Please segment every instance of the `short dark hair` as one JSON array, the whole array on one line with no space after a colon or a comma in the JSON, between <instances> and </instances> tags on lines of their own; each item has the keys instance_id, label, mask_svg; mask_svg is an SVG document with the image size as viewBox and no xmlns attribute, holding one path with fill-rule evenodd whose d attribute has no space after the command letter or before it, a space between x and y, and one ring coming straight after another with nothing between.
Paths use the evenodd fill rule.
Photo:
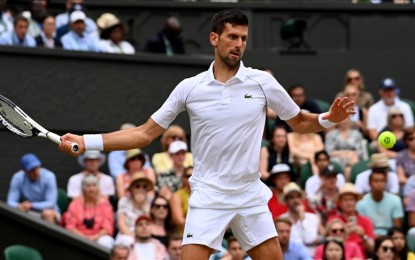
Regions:
<instances>
[{"instance_id":1,"label":"short dark hair","mask_svg":"<svg viewBox=\"0 0 415 260\"><path fill-rule=\"evenodd\" d=\"M327 160L330 160L330 156L326 150L320 150L322 151L317 151L314 155L314 160L317 161L318 157L323 154L324 155L329 159Z\"/></svg>"},{"instance_id":2,"label":"short dark hair","mask_svg":"<svg viewBox=\"0 0 415 260\"><path fill-rule=\"evenodd\" d=\"M229 247L231 244L231 243L235 241L238 242L237 238L234 236L229 236L231 237L228 237L227 241L227 245L228 249Z\"/></svg>"},{"instance_id":3,"label":"short dark hair","mask_svg":"<svg viewBox=\"0 0 415 260\"><path fill-rule=\"evenodd\" d=\"M167 247L169 247L172 240L173 241L182 240L183 238L183 236L177 233L175 233L171 235L168 238Z\"/></svg>"},{"instance_id":4,"label":"short dark hair","mask_svg":"<svg viewBox=\"0 0 415 260\"><path fill-rule=\"evenodd\" d=\"M121 244L115 244L111 249L110 254L111 256L115 256L115 251L118 249L123 249L129 251L130 251L130 248L128 246Z\"/></svg>"},{"instance_id":5,"label":"short dark hair","mask_svg":"<svg viewBox=\"0 0 415 260\"><path fill-rule=\"evenodd\" d=\"M25 17L23 15L19 15L15 17L14 20L13 25L16 26L19 21L23 21L27 23L28 24L29 24L29 20Z\"/></svg>"},{"instance_id":6,"label":"short dark hair","mask_svg":"<svg viewBox=\"0 0 415 260\"><path fill-rule=\"evenodd\" d=\"M243 13L237 10L228 9L219 12L214 15L211 21L211 25L212 25L211 31L220 35L223 31L226 23L229 23L233 25L248 25L248 20L247 16Z\"/></svg>"},{"instance_id":7,"label":"short dark hair","mask_svg":"<svg viewBox=\"0 0 415 260\"><path fill-rule=\"evenodd\" d=\"M385 178L385 182L387 178L387 170L382 171L380 170L372 170L372 171L369 177L369 183L371 182L374 175L376 174L380 174L384 176ZM379 169L378 167L377 169Z\"/></svg>"},{"instance_id":8,"label":"short dark hair","mask_svg":"<svg viewBox=\"0 0 415 260\"><path fill-rule=\"evenodd\" d=\"M303 90L304 94L305 92L305 87L303 85L299 84L293 84L295 85L291 85L288 90L287 92L288 92L290 96L292 96L292 92L296 89L298 89L298 88Z\"/></svg>"},{"instance_id":9,"label":"short dark hair","mask_svg":"<svg viewBox=\"0 0 415 260\"><path fill-rule=\"evenodd\" d=\"M275 226L278 223L284 223L290 226L291 228L292 224L292 223L290 219L286 217L279 217L275 219L274 222Z\"/></svg>"}]
</instances>

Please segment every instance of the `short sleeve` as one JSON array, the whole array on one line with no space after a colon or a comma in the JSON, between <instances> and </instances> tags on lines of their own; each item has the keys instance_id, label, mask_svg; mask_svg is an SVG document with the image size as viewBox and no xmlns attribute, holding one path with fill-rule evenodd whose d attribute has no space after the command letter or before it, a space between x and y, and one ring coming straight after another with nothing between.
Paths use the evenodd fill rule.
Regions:
<instances>
[{"instance_id":1,"label":"short sleeve","mask_svg":"<svg viewBox=\"0 0 415 260\"><path fill-rule=\"evenodd\" d=\"M408 198L408 203L406 207L406 211L411 212L415 212L415 190L413 190L409 193Z\"/></svg>"}]
</instances>

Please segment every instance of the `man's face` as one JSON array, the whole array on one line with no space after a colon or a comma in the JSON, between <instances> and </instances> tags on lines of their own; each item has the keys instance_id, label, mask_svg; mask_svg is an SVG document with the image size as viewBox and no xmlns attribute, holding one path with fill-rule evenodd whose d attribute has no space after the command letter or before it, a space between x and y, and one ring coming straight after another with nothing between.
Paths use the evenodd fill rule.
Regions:
<instances>
[{"instance_id":1,"label":"man's face","mask_svg":"<svg viewBox=\"0 0 415 260\"><path fill-rule=\"evenodd\" d=\"M76 33L80 35L82 35L84 33L85 29L85 25L84 21L80 20L76 21L71 24L71 29Z\"/></svg>"},{"instance_id":2,"label":"man's face","mask_svg":"<svg viewBox=\"0 0 415 260\"><path fill-rule=\"evenodd\" d=\"M386 186L386 179L384 174L380 173L375 173L371 176L370 183L371 191L375 193L380 193L384 191Z\"/></svg>"},{"instance_id":3,"label":"man's face","mask_svg":"<svg viewBox=\"0 0 415 260\"><path fill-rule=\"evenodd\" d=\"M135 233L137 238L140 239L145 239L143 240L150 238L152 233L151 228L153 223L147 220L143 219L144 220L139 221L136 225Z\"/></svg>"},{"instance_id":4,"label":"man's face","mask_svg":"<svg viewBox=\"0 0 415 260\"><path fill-rule=\"evenodd\" d=\"M55 21L54 17L50 16L48 16L43 22L43 30L45 34L45 35L50 36L48 35L53 36L53 35L55 31Z\"/></svg>"},{"instance_id":5,"label":"man's face","mask_svg":"<svg viewBox=\"0 0 415 260\"><path fill-rule=\"evenodd\" d=\"M386 88L388 89L383 89L379 91L379 93L382 99L385 103L385 104L389 105L393 105L396 96L396 92L394 88Z\"/></svg>"},{"instance_id":6,"label":"man's face","mask_svg":"<svg viewBox=\"0 0 415 260\"><path fill-rule=\"evenodd\" d=\"M94 173L98 171L100 166L100 160L98 159L85 159L84 162L85 166L85 170L89 172Z\"/></svg>"},{"instance_id":7,"label":"man's face","mask_svg":"<svg viewBox=\"0 0 415 260\"><path fill-rule=\"evenodd\" d=\"M291 93L291 97L295 103L299 106L303 105L305 101L305 93L303 89L299 87L292 89Z\"/></svg>"},{"instance_id":8,"label":"man's face","mask_svg":"<svg viewBox=\"0 0 415 260\"><path fill-rule=\"evenodd\" d=\"M211 43L215 48L215 53L223 64L224 64L230 69L236 69L239 65L244 53L246 47L248 36L248 26L242 25L233 25L229 23L226 23L223 31L220 35L216 33L212 32L210 36Z\"/></svg>"},{"instance_id":9,"label":"man's face","mask_svg":"<svg viewBox=\"0 0 415 260\"><path fill-rule=\"evenodd\" d=\"M356 197L352 194L345 194L340 197L339 202L340 207L343 212L354 212L355 210L356 201Z\"/></svg>"},{"instance_id":10,"label":"man's face","mask_svg":"<svg viewBox=\"0 0 415 260\"><path fill-rule=\"evenodd\" d=\"M118 248L114 250L114 255L111 255L110 260L128 260L129 250L125 248Z\"/></svg>"},{"instance_id":11,"label":"man's face","mask_svg":"<svg viewBox=\"0 0 415 260\"><path fill-rule=\"evenodd\" d=\"M31 170L26 172L26 173L28 177L31 182L34 182L38 180L40 175L40 169L42 168L38 167L36 167Z\"/></svg>"},{"instance_id":12,"label":"man's face","mask_svg":"<svg viewBox=\"0 0 415 260\"><path fill-rule=\"evenodd\" d=\"M302 203L302 199L301 195L297 192L293 191L286 195L285 200L288 208L292 211L296 212L299 205L300 206Z\"/></svg>"},{"instance_id":13,"label":"man's face","mask_svg":"<svg viewBox=\"0 0 415 260\"><path fill-rule=\"evenodd\" d=\"M236 240L235 240L231 242L229 246L228 244L228 250L232 257L232 260L236 260L243 259L244 253L238 241Z\"/></svg>"},{"instance_id":14,"label":"man's face","mask_svg":"<svg viewBox=\"0 0 415 260\"><path fill-rule=\"evenodd\" d=\"M320 172L324 169L329 165L329 161L328 157L324 154L320 154L316 159L316 162L315 162Z\"/></svg>"},{"instance_id":15,"label":"man's face","mask_svg":"<svg viewBox=\"0 0 415 260\"><path fill-rule=\"evenodd\" d=\"M327 176L321 176L321 183L322 187L329 189L334 189L336 188L337 176L333 174L331 174Z\"/></svg>"},{"instance_id":16,"label":"man's face","mask_svg":"<svg viewBox=\"0 0 415 260\"><path fill-rule=\"evenodd\" d=\"M170 257L170 260L180 260L181 258L181 251L182 241L180 240L171 240L167 249L168 253Z\"/></svg>"},{"instance_id":17,"label":"man's face","mask_svg":"<svg viewBox=\"0 0 415 260\"><path fill-rule=\"evenodd\" d=\"M283 247L288 246L291 228L292 227L288 224L283 222L279 222L276 224L276 228L278 233L278 238L281 245Z\"/></svg>"},{"instance_id":18,"label":"man's face","mask_svg":"<svg viewBox=\"0 0 415 260\"><path fill-rule=\"evenodd\" d=\"M28 29L28 23L25 21L21 20L17 22L15 26L15 32L18 39L22 40L24 39Z\"/></svg>"}]
</instances>

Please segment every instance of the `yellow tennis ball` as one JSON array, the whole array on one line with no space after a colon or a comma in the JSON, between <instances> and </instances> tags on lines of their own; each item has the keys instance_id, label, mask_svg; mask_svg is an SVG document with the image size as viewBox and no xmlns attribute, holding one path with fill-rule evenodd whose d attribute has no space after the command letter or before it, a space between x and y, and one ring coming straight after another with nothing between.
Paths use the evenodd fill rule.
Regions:
<instances>
[{"instance_id":1,"label":"yellow tennis ball","mask_svg":"<svg viewBox=\"0 0 415 260\"><path fill-rule=\"evenodd\" d=\"M393 133L389 131L384 131L386 132L383 132L379 135L378 140L379 144L383 147L388 149L393 147L396 142L396 138L394 134Z\"/></svg>"}]
</instances>

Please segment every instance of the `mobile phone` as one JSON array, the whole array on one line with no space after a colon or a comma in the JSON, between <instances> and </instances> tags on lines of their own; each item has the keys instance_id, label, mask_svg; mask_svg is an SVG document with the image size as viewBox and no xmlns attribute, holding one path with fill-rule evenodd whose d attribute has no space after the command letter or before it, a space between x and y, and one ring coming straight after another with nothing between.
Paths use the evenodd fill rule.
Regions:
<instances>
[{"instance_id":1,"label":"mobile phone","mask_svg":"<svg viewBox=\"0 0 415 260\"><path fill-rule=\"evenodd\" d=\"M349 223L355 225L357 224L357 221L356 216L351 216L347 218L348 222Z\"/></svg>"}]
</instances>

